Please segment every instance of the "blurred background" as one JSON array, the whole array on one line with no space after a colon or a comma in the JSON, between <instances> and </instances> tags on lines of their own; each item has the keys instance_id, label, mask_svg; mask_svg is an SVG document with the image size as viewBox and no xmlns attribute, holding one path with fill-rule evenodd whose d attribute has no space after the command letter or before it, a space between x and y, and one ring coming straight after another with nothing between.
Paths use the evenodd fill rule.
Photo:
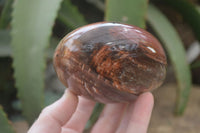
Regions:
<instances>
[{"instance_id":1,"label":"blurred background","mask_svg":"<svg viewBox=\"0 0 200 133\"><path fill-rule=\"evenodd\" d=\"M200 42L200 1L198 0L110 0L0 0L0 133L25 133L43 108L61 97L65 89L56 76L52 63L52 59L55 48L63 36L71 31L81 26L95 22L106 21L117 22L134 25L146 29L158 38L162 44L165 50L168 59L167 76L164 84L153 92L155 99L155 104L149 128L149 133L198 133L200 129L199 125L200 121ZM101 110L103 105L97 104L92 116L86 127L85 132L89 132L90 128L97 118Z\"/></svg>"}]
</instances>

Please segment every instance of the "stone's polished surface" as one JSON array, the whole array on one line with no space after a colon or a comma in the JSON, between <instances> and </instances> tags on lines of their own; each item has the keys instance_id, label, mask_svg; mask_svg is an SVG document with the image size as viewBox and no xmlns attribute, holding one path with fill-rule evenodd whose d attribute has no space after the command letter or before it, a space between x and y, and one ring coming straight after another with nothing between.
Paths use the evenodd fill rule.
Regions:
<instances>
[{"instance_id":1,"label":"stone's polished surface","mask_svg":"<svg viewBox=\"0 0 200 133\"><path fill-rule=\"evenodd\" d=\"M103 103L114 102L120 102L133 100L140 94L147 91L150 91L160 86L165 78L167 61L166 63L166 57L162 47L155 37L146 31L140 28L134 26L116 23L101 22L99 23L92 24L79 28L65 36L57 47L54 56L54 66L58 76L64 85L70 88L75 94L90 98Z\"/></svg>"}]
</instances>

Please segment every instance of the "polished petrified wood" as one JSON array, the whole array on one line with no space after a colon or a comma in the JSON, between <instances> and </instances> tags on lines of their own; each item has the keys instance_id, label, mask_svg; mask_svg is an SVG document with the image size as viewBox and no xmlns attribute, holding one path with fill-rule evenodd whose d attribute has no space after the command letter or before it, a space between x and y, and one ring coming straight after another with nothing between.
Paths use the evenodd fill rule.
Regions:
<instances>
[{"instance_id":1,"label":"polished petrified wood","mask_svg":"<svg viewBox=\"0 0 200 133\"><path fill-rule=\"evenodd\" d=\"M158 87L162 84L166 74L166 57L163 48L156 38L146 31L135 26L116 23L101 22L99 23L92 24L79 28L65 36L58 45L54 55L54 66L58 76L62 83L74 93L103 103L114 102L120 102L133 100L140 94L144 92L149 91Z\"/></svg>"}]
</instances>

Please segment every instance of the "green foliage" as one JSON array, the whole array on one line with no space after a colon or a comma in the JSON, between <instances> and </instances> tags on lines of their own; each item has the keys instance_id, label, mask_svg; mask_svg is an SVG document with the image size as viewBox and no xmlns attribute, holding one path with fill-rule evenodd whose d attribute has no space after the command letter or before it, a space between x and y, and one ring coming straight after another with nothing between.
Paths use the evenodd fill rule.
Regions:
<instances>
[{"instance_id":1,"label":"green foliage","mask_svg":"<svg viewBox=\"0 0 200 133\"><path fill-rule=\"evenodd\" d=\"M190 65L191 69L199 68L200 66L200 61L197 61L192 64L191 63L191 67Z\"/></svg>"},{"instance_id":2,"label":"green foliage","mask_svg":"<svg viewBox=\"0 0 200 133\"><path fill-rule=\"evenodd\" d=\"M166 1L161 1L167 4L171 7L172 7L181 14L185 21L188 22L188 23L192 28L198 40L200 41L200 10L199 12L195 5L190 2L187 0L164 0Z\"/></svg>"},{"instance_id":3,"label":"green foliage","mask_svg":"<svg viewBox=\"0 0 200 133\"><path fill-rule=\"evenodd\" d=\"M11 39L10 30L0 30L0 57L12 57L12 50L10 45L11 41ZM57 38L53 37L50 40L50 47L48 47L48 48L45 52L45 56L46 54L47 58L52 59L52 56L56 47L59 42L59 40Z\"/></svg>"},{"instance_id":4,"label":"green foliage","mask_svg":"<svg viewBox=\"0 0 200 133\"><path fill-rule=\"evenodd\" d=\"M139 27L144 28L145 26L145 19L147 8L148 0L107 0L106 6L105 19L107 21L119 22L124 23L135 25Z\"/></svg>"},{"instance_id":5,"label":"green foliage","mask_svg":"<svg viewBox=\"0 0 200 133\"><path fill-rule=\"evenodd\" d=\"M3 29L7 27L11 20L11 16L12 8L13 0L6 0L5 3L5 5L1 14L0 21L0 29Z\"/></svg>"},{"instance_id":6,"label":"green foliage","mask_svg":"<svg viewBox=\"0 0 200 133\"><path fill-rule=\"evenodd\" d=\"M57 93L50 91L45 91L44 95L45 97L45 106L47 106L51 104L60 98L63 94L61 93Z\"/></svg>"},{"instance_id":7,"label":"green foliage","mask_svg":"<svg viewBox=\"0 0 200 133\"><path fill-rule=\"evenodd\" d=\"M14 76L16 80L16 86L18 89L18 96L22 102L23 114L27 119L29 123L33 122L40 112L43 106L44 102L44 91L43 93L44 85L44 78L45 60L44 55L48 42L54 22L61 0L17 0L14 4L13 18L12 25L12 43L11 41L13 52L13 60L14 58L13 66L15 70Z\"/></svg>"},{"instance_id":8,"label":"green foliage","mask_svg":"<svg viewBox=\"0 0 200 133\"><path fill-rule=\"evenodd\" d=\"M11 38L10 35L10 31L6 30L0 30L0 45L9 45L10 43Z\"/></svg>"},{"instance_id":9,"label":"green foliage","mask_svg":"<svg viewBox=\"0 0 200 133\"><path fill-rule=\"evenodd\" d=\"M10 56L12 52L9 44L10 44L11 37L10 36L10 32L7 30L0 30L0 57L5 57Z\"/></svg>"},{"instance_id":10,"label":"green foliage","mask_svg":"<svg viewBox=\"0 0 200 133\"><path fill-rule=\"evenodd\" d=\"M104 107L104 104L98 103L97 102L95 106L92 114L89 121L87 123L85 130L90 130L94 124L95 123L97 123L95 122L99 119L98 118Z\"/></svg>"},{"instance_id":11,"label":"green foliage","mask_svg":"<svg viewBox=\"0 0 200 133\"><path fill-rule=\"evenodd\" d=\"M6 114L4 112L2 107L0 105L0 133L14 133L14 129L12 128L11 124L7 118Z\"/></svg>"},{"instance_id":12,"label":"green foliage","mask_svg":"<svg viewBox=\"0 0 200 133\"><path fill-rule=\"evenodd\" d=\"M78 10L77 7L71 4L70 0L64 0L62 3L61 10L60 10L58 15L58 19L62 22L67 26L68 26L73 29L74 29L87 24L87 23L82 15Z\"/></svg>"},{"instance_id":13,"label":"green foliage","mask_svg":"<svg viewBox=\"0 0 200 133\"><path fill-rule=\"evenodd\" d=\"M164 15L155 7L153 5L149 5L148 16L148 21L164 45L166 49L172 63L175 70L175 74L177 79L178 85L177 91L176 112L178 114L182 114L186 106L188 99L190 89L191 85L191 76L189 68L189 66L186 62L186 56L183 44L180 39L177 33L174 28Z\"/></svg>"}]
</instances>

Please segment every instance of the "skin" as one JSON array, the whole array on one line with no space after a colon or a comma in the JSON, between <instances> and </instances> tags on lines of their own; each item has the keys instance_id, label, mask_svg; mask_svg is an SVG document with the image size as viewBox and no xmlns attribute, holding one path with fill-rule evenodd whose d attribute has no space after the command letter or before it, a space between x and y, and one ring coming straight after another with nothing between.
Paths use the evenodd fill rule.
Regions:
<instances>
[{"instance_id":1,"label":"skin","mask_svg":"<svg viewBox=\"0 0 200 133\"><path fill-rule=\"evenodd\" d=\"M61 98L51 105L44 108L38 118L29 130L28 133L82 133L87 122L91 115L95 105L95 102L84 98L75 96L74 94L67 90ZM153 107L154 101L152 94L149 92L147 92L142 94L134 101L130 103L122 103L106 104L99 118L92 128L91 133L146 133L147 131L150 118Z\"/></svg>"}]
</instances>

